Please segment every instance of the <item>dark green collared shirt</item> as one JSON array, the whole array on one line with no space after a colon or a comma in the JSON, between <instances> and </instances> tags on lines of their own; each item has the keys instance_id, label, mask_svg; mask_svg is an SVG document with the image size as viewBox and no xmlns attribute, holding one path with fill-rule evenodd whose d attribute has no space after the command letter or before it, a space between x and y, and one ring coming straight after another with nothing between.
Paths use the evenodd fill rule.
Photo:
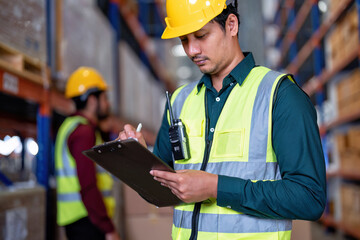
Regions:
<instances>
[{"instance_id":1,"label":"dark green collared shirt","mask_svg":"<svg viewBox=\"0 0 360 240\"><path fill-rule=\"evenodd\" d=\"M326 199L326 192L325 163L317 123L316 112L309 98L296 84L285 78L280 83L274 103L272 119L273 129L272 136L273 146L281 172L282 180L276 181L259 181L255 183L249 180L219 175L218 184L217 204L247 214L264 218L289 219L299 219L314 220L320 217L324 208ZM211 141L216 124L226 100L234 86L242 83L252 69L256 66L251 53L246 53L244 59L224 78L222 88L218 93L213 86L209 75L204 75L198 83L198 91L204 83L206 90L206 94L208 114L208 131L205 137ZM171 146L168 135L169 124L165 113L163 119L154 148L154 154L172 166Z\"/></svg>"},{"instance_id":2,"label":"dark green collared shirt","mask_svg":"<svg viewBox=\"0 0 360 240\"><path fill-rule=\"evenodd\" d=\"M229 75L224 78L222 88L219 92L213 87L211 79L209 75L204 74L197 86L197 89L199 92L203 84L206 88L207 107L209 123L207 136L207 140L212 140L216 124L221 112L224 105L231 91L236 84L242 85L247 76L255 65L254 59L251 53L245 53L245 57L240 64L239 64L231 71Z\"/></svg>"}]
</instances>

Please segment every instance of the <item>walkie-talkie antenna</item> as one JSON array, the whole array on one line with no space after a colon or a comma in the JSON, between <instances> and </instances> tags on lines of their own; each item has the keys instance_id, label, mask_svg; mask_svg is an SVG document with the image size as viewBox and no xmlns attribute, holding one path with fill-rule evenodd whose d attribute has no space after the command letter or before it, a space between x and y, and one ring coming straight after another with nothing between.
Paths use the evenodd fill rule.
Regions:
<instances>
[{"instance_id":1,"label":"walkie-talkie antenna","mask_svg":"<svg viewBox=\"0 0 360 240\"><path fill-rule=\"evenodd\" d=\"M169 112L171 125L174 125L175 124L174 119L174 118L171 105L170 102L169 95L168 91L166 91L166 95L167 101Z\"/></svg>"}]
</instances>

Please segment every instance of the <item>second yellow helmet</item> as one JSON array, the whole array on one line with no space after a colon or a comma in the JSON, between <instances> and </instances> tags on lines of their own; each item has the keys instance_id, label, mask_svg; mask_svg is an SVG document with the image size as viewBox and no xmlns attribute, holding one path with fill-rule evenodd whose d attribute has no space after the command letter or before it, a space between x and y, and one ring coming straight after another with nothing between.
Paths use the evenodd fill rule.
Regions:
<instances>
[{"instance_id":1,"label":"second yellow helmet","mask_svg":"<svg viewBox=\"0 0 360 240\"><path fill-rule=\"evenodd\" d=\"M100 73L93 68L89 67L80 67L72 73L68 80L65 91L65 97L68 98L72 98L80 96L84 94L87 94L89 90L102 91L106 91L108 87L106 83Z\"/></svg>"},{"instance_id":2,"label":"second yellow helmet","mask_svg":"<svg viewBox=\"0 0 360 240\"><path fill-rule=\"evenodd\" d=\"M167 16L165 20L167 26L163 33L161 38L166 39L173 38L185 35L196 31L200 29L204 26L211 20L222 12L226 7L226 0L166 0L166 6Z\"/></svg>"}]
</instances>

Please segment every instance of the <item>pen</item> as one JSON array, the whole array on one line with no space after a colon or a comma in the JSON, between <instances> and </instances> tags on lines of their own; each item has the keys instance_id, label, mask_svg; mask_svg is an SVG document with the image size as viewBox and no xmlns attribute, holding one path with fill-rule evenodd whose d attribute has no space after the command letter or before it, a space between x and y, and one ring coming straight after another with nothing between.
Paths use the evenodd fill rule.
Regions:
<instances>
[{"instance_id":1,"label":"pen","mask_svg":"<svg viewBox=\"0 0 360 240\"><path fill-rule=\"evenodd\" d=\"M137 127L136 132L140 132L142 128L142 123L139 123Z\"/></svg>"}]
</instances>

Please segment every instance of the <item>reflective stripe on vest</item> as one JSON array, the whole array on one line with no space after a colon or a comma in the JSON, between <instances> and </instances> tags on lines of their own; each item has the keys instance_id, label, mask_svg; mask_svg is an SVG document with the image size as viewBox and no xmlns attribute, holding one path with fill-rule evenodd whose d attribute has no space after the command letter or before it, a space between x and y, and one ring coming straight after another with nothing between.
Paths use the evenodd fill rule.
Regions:
<instances>
[{"instance_id":1,"label":"reflective stripe on vest","mask_svg":"<svg viewBox=\"0 0 360 240\"><path fill-rule=\"evenodd\" d=\"M57 200L60 201L66 202L75 201L81 201L81 197L79 193L65 193L61 194L58 194L57 196ZM101 192L103 196L104 197L112 197L112 191L103 191Z\"/></svg>"},{"instance_id":2,"label":"reflective stripe on vest","mask_svg":"<svg viewBox=\"0 0 360 240\"><path fill-rule=\"evenodd\" d=\"M242 214L239 219L239 214L200 214L199 225L199 231L217 233L221 228L221 233L247 233L270 232L274 232L274 228L280 231L286 231L291 230L291 221L285 220L262 219L259 225L259 218L255 218L248 215ZM183 212L178 210L174 210L174 226L184 228L191 229L192 212ZM184 219L181 223L177 220Z\"/></svg>"},{"instance_id":3,"label":"reflective stripe on vest","mask_svg":"<svg viewBox=\"0 0 360 240\"><path fill-rule=\"evenodd\" d=\"M272 146L271 138L272 116L272 105L273 95L278 82L284 75L262 67L255 67L239 87L238 83L231 92L223 108L216 125L212 147L206 171L212 173L256 181L277 180L282 179ZM198 229L198 239L207 239L200 236L212 236L211 239L242 239L246 236L250 240L248 233L266 234L273 239L289 239L291 228L291 220L280 220L262 219L243 214L230 209L217 206L216 200L204 202L201 206ZM191 159L175 161L174 166L176 170L185 169L192 169L199 170L202 164L205 142L205 111L204 102L205 86L198 92L195 84L190 84L174 92L175 99L172 98L175 116L181 118L185 125L189 135ZM173 239L188 239L191 232L191 222L194 204L183 204L175 207L173 227ZM251 239L260 239L256 234Z\"/></svg>"},{"instance_id":4,"label":"reflective stripe on vest","mask_svg":"<svg viewBox=\"0 0 360 240\"><path fill-rule=\"evenodd\" d=\"M58 208L57 221L60 226L69 224L88 215L87 211L81 199L79 179L77 178L76 163L69 151L67 144L68 137L76 128L80 124L87 124L87 120L80 116L74 116L66 119L59 129L56 141L55 154L55 166L57 181L57 202ZM103 169L100 166L96 165L97 176L96 174L97 181L97 185L103 196L105 205L109 216L112 216L115 203L111 190L113 184L111 176ZM102 142L100 134L96 131L96 144L100 144Z\"/></svg>"}]
</instances>

